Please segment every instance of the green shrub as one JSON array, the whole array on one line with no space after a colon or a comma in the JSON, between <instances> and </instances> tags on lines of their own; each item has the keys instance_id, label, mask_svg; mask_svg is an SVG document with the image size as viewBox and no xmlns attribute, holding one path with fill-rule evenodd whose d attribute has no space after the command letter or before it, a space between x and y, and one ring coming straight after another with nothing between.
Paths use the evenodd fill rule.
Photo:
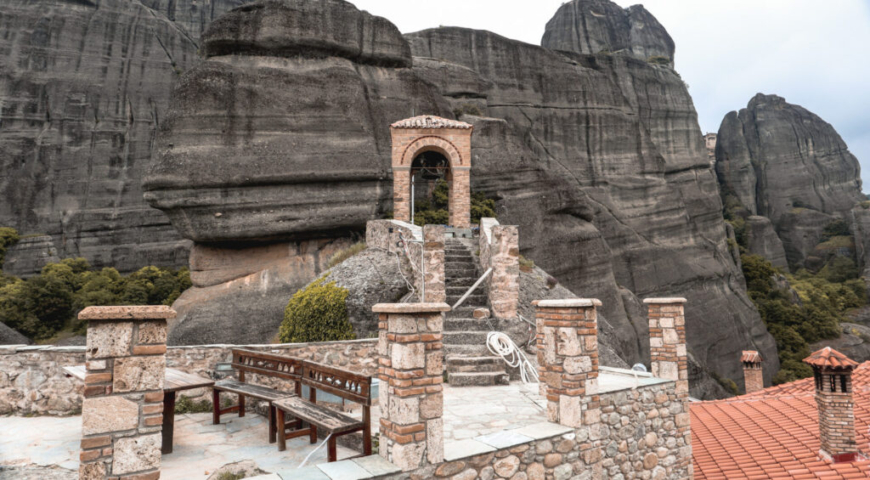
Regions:
<instances>
[{"instance_id":1,"label":"green shrub","mask_svg":"<svg viewBox=\"0 0 870 480\"><path fill-rule=\"evenodd\" d=\"M0 269L5 261L5 256L7 249L19 241L20 238L18 233L15 229L7 227L0 227Z\"/></svg>"},{"instance_id":2,"label":"green shrub","mask_svg":"<svg viewBox=\"0 0 870 480\"><path fill-rule=\"evenodd\" d=\"M331 268L339 264L365 250L367 246L365 242L359 242L335 253L330 259L328 263L328 268Z\"/></svg>"},{"instance_id":3,"label":"green shrub","mask_svg":"<svg viewBox=\"0 0 870 480\"><path fill-rule=\"evenodd\" d=\"M212 403L205 399L197 401L192 400L190 397L180 396L175 405L175 414L202 413L211 413L213 410Z\"/></svg>"},{"instance_id":4,"label":"green shrub","mask_svg":"<svg viewBox=\"0 0 870 480\"><path fill-rule=\"evenodd\" d=\"M285 309L284 318L279 331L279 341L286 343L301 343L346 340L351 340L356 338L348 318L346 303L349 290L337 286L335 282L325 283L326 278L321 278L294 294Z\"/></svg>"},{"instance_id":5,"label":"green shrub","mask_svg":"<svg viewBox=\"0 0 870 480\"><path fill-rule=\"evenodd\" d=\"M521 270L527 273L531 271L535 268L535 262L521 255L519 257L519 265Z\"/></svg>"},{"instance_id":6,"label":"green shrub","mask_svg":"<svg viewBox=\"0 0 870 480\"><path fill-rule=\"evenodd\" d=\"M649 63L655 65L663 65L668 66L671 62L669 58L664 56L652 56L647 59L648 64Z\"/></svg>"},{"instance_id":7,"label":"green shrub","mask_svg":"<svg viewBox=\"0 0 870 480\"><path fill-rule=\"evenodd\" d=\"M23 280L8 276L0 277L0 317L6 325L37 341L44 341L55 337L60 332L81 332L85 324L77 323L76 316L80 310L89 306L124 305L151 305L170 304L185 290L191 286L189 271L185 268L178 271L155 267L146 267L125 277L112 268L105 268L99 271L92 271L84 258L68 259L45 266L39 275Z\"/></svg>"},{"instance_id":8,"label":"green shrub","mask_svg":"<svg viewBox=\"0 0 870 480\"><path fill-rule=\"evenodd\" d=\"M432 194L431 202L427 200L416 202L414 209L414 224L421 226L429 224L436 225L449 225L449 184L443 180L438 180ZM471 195L470 215L472 224L479 223L481 218L487 217L492 218L496 217L495 206L495 200L487 197L482 193L478 192Z\"/></svg>"},{"instance_id":9,"label":"green shrub","mask_svg":"<svg viewBox=\"0 0 870 480\"><path fill-rule=\"evenodd\" d=\"M831 222L824 228L822 236L822 242L826 241L834 237L843 236L851 236L852 234L850 225L844 219L836 219Z\"/></svg>"},{"instance_id":10,"label":"green shrub","mask_svg":"<svg viewBox=\"0 0 870 480\"><path fill-rule=\"evenodd\" d=\"M733 395L738 395L740 392L736 382L729 378L722 377L715 372L712 372L711 375L713 379L723 387L726 391Z\"/></svg>"},{"instance_id":11,"label":"green shrub","mask_svg":"<svg viewBox=\"0 0 870 480\"><path fill-rule=\"evenodd\" d=\"M474 103L464 103L459 105L453 109L454 116L458 118L460 116L465 114L475 116L483 116L483 113L478 105Z\"/></svg>"}]
</instances>

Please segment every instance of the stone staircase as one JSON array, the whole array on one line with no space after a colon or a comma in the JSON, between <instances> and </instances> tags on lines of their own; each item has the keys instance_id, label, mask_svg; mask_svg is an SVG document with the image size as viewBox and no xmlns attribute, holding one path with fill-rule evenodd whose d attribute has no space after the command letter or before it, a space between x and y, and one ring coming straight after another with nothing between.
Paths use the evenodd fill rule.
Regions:
<instances>
[{"instance_id":1,"label":"stone staircase","mask_svg":"<svg viewBox=\"0 0 870 480\"><path fill-rule=\"evenodd\" d=\"M488 318L475 319L473 315L474 309L487 307L487 299L484 286L480 286L457 310L448 312L445 320L443 341L448 379L448 383L453 386L481 386L509 384L509 377L505 370L505 364L502 358L491 354L486 346L487 333L492 329ZM471 251L475 244L469 240L448 238L445 243L445 271L447 302L452 307L474 283L482 272L478 272L476 260Z\"/></svg>"}]
</instances>

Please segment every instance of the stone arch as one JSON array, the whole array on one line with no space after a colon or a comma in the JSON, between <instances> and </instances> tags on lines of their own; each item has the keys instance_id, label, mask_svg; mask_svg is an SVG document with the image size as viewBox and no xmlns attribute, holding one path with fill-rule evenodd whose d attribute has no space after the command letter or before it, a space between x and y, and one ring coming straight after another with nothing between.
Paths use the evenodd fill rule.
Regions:
<instances>
[{"instance_id":1,"label":"stone arch","mask_svg":"<svg viewBox=\"0 0 870 480\"><path fill-rule=\"evenodd\" d=\"M411 179L413 162L420 155L428 151L436 151L445 157L449 162L448 178L450 187L449 202L449 224L457 228L470 228L470 182L472 125L466 123L433 116L418 116L391 124L394 213L394 219L410 222L412 217L411 206Z\"/></svg>"},{"instance_id":2,"label":"stone arch","mask_svg":"<svg viewBox=\"0 0 870 480\"><path fill-rule=\"evenodd\" d=\"M462 156L458 149L450 141L438 136L424 136L416 139L406 148L404 153L401 158L400 165L410 167L417 156L428 151L435 151L442 154L449 160L451 168L461 167L464 166Z\"/></svg>"}]
</instances>

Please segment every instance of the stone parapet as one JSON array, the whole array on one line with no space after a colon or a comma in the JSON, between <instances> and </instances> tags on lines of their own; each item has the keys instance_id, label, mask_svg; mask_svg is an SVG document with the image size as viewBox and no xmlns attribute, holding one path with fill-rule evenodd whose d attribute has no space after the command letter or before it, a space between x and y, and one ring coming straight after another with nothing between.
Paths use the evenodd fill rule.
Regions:
<instances>
[{"instance_id":1,"label":"stone parapet","mask_svg":"<svg viewBox=\"0 0 870 480\"><path fill-rule=\"evenodd\" d=\"M82 433L79 478L85 480L101 480L107 478L146 480L158 479L161 458L164 384L166 364L166 350L167 320L175 317L175 311L165 306L147 307L88 307L79 314L79 319L88 320L84 398L82 409Z\"/></svg>"},{"instance_id":2,"label":"stone parapet","mask_svg":"<svg viewBox=\"0 0 870 480\"><path fill-rule=\"evenodd\" d=\"M552 422L575 428L598 425L600 418L598 387L598 371L599 367L597 309L601 302L594 299L535 301L536 309L537 343L540 383L545 386L542 390L548 401L548 419Z\"/></svg>"},{"instance_id":3,"label":"stone parapet","mask_svg":"<svg viewBox=\"0 0 870 480\"><path fill-rule=\"evenodd\" d=\"M381 304L373 306L373 311L379 314L379 378L382 384L379 389L380 427L380 455L406 472L442 462L444 458L442 377L443 371L443 353L442 349L443 313L451 308L446 304Z\"/></svg>"},{"instance_id":4,"label":"stone parapet","mask_svg":"<svg viewBox=\"0 0 870 480\"><path fill-rule=\"evenodd\" d=\"M687 300L683 298L653 298L643 300L648 306L648 312L650 339L651 373L656 377L675 381L677 385L676 390L678 394L688 397L688 362L686 342L684 307Z\"/></svg>"},{"instance_id":5,"label":"stone parapet","mask_svg":"<svg viewBox=\"0 0 870 480\"><path fill-rule=\"evenodd\" d=\"M519 234L517 226L500 225L497 220L490 218L483 218L481 222L481 230L479 241L481 266L484 271L492 267L493 271L487 282L488 295L494 317L501 319L509 319L516 318L518 314L519 290Z\"/></svg>"},{"instance_id":6,"label":"stone parapet","mask_svg":"<svg viewBox=\"0 0 870 480\"><path fill-rule=\"evenodd\" d=\"M423 229L423 237L424 241L423 248L423 267L424 302L446 302L447 297L446 293L445 274L445 227L438 225L426 225Z\"/></svg>"}]
</instances>

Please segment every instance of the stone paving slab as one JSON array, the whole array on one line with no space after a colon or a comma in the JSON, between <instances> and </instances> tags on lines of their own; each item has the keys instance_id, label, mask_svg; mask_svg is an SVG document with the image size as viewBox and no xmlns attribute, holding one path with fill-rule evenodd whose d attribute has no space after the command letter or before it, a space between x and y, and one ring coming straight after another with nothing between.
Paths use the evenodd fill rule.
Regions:
<instances>
[{"instance_id":1,"label":"stone paving slab","mask_svg":"<svg viewBox=\"0 0 870 480\"><path fill-rule=\"evenodd\" d=\"M375 454L370 456L352 459L352 461L358 464L374 476L379 476L401 472L400 468L385 459L379 455Z\"/></svg>"},{"instance_id":2,"label":"stone paving slab","mask_svg":"<svg viewBox=\"0 0 870 480\"><path fill-rule=\"evenodd\" d=\"M362 480L370 478L374 475L350 459L345 461L341 461L316 465L322 471L332 480Z\"/></svg>"},{"instance_id":3,"label":"stone paving slab","mask_svg":"<svg viewBox=\"0 0 870 480\"><path fill-rule=\"evenodd\" d=\"M548 438L569 433L573 433L574 429L562 425L548 422L543 422L519 428L513 432L530 437L535 440Z\"/></svg>"},{"instance_id":4,"label":"stone paving slab","mask_svg":"<svg viewBox=\"0 0 870 480\"><path fill-rule=\"evenodd\" d=\"M533 438L520 434L515 430L506 430L492 434L476 437L474 440L491 446L497 449L504 449L519 445L533 441Z\"/></svg>"},{"instance_id":5,"label":"stone paving slab","mask_svg":"<svg viewBox=\"0 0 870 480\"><path fill-rule=\"evenodd\" d=\"M444 457L445 461L452 461L473 456L496 451L496 449L479 441L469 439L467 440L463 440L451 442L445 442L444 453Z\"/></svg>"}]
</instances>

